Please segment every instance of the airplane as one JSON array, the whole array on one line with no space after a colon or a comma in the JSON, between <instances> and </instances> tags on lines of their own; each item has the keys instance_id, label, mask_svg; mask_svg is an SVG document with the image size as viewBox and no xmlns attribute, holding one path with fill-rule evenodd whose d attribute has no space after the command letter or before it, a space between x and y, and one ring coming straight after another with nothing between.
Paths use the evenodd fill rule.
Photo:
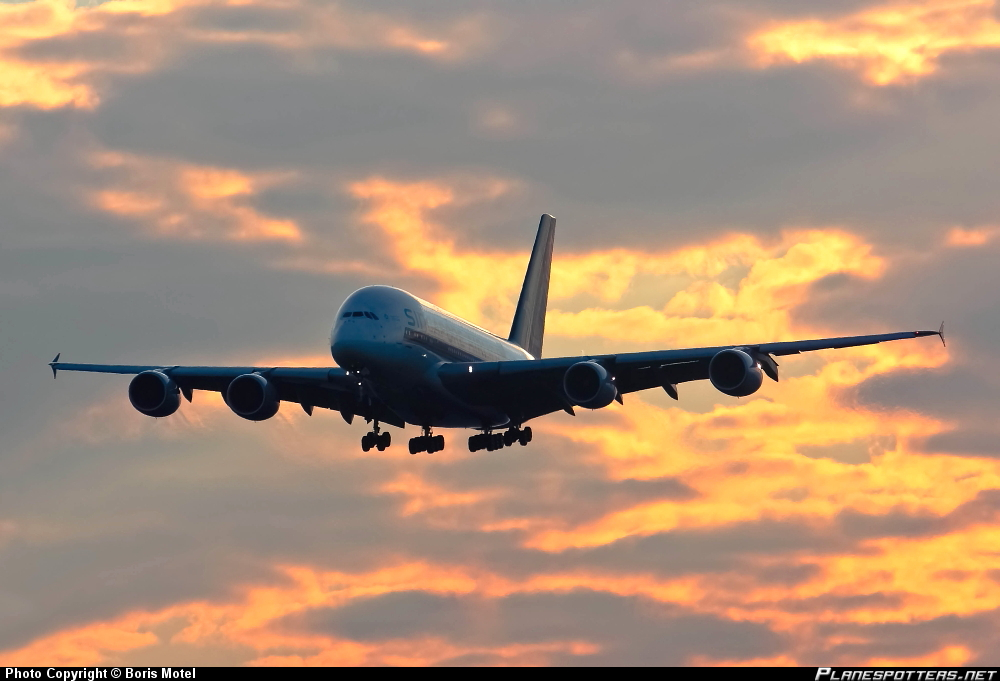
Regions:
<instances>
[{"instance_id":1,"label":"airplane","mask_svg":"<svg viewBox=\"0 0 1000 681\"><path fill-rule=\"evenodd\" d=\"M944 343L944 324L936 331L913 331L811 340L568 357L542 358L542 348L556 219L545 213L541 218L508 338L504 339L403 290L387 286L367 286L352 293L340 307L330 338L330 351L338 367L228 367L164 365L112 365L63 363L58 354L50 364L55 379L58 370L134 375L127 390L132 406L147 417L168 417L179 408L181 394L190 403L194 390L218 391L231 411L245 419L259 422L275 416L282 402L296 402L310 416L316 407L337 410L349 425L357 415L373 426L361 439L362 450L384 450L391 445L391 433L380 429L381 424L418 426L423 434L409 439L410 454L440 452L445 446L443 435L434 435L433 428L465 428L479 431L468 438L469 451L493 451L533 440L528 421L560 410L575 416L575 408L600 409L634 391L660 388L677 401L679 383L707 379L722 393L739 398L753 394L762 386L764 376L778 381L777 356L935 335Z\"/></svg>"}]
</instances>

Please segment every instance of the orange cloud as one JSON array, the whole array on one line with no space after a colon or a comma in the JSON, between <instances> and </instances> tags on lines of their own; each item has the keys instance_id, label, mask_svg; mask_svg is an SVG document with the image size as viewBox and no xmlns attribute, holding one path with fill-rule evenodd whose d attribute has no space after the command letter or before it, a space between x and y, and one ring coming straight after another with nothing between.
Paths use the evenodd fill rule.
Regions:
<instances>
[{"instance_id":1,"label":"orange cloud","mask_svg":"<svg viewBox=\"0 0 1000 681\"><path fill-rule=\"evenodd\" d=\"M962 550L932 560L933 551L960 548L955 541L902 541L901 551L872 551L831 558L820 576L793 586L760 584L734 573L660 577L637 573L611 574L589 571L538 573L515 579L480 568L440 563L395 561L375 570L351 573L296 566L282 568L286 578L280 585L245 585L238 597L226 602L192 601L153 611L132 612L113 619L59 631L2 654L7 664L57 664L67 666L122 664L121 659L143 659L143 649L156 645L161 656L174 645L214 646L249 650L248 665L417 664L440 663L472 654L493 656L505 664L546 664L553 654L588 656L601 651L601 641L581 640L496 645L456 643L445 638L421 636L377 642L357 641L289 626L289 618L320 608L336 608L382 595L415 591L463 597L489 611L492 603L512 595L569 594L583 590L628 598L641 597L708 615L763 624L786 634L793 642L791 649L772 659L777 664L802 664L796 648L816 649L815 624L823 622L855 623L896 622L989 611L1000 603L1000 586L980 576L969 581L961 596L948 593L945 582L927 582L929 569L921 554L937 565L961 563ZM872 588L909 595L902 610L891 602L823 610L822 600L872 592ZM972 656L968 647L944 647L919 658L928 664L958 664ZM974 533L963 540L969 544L988 537ZM712 659L697 655L688 663L705 664ZM856 663L873 663L886 657L857 658ZM805 604L819 600L812 608L792 608L796 603ZM181 622L164 634L166 622ZM160 664L161 659L148 659L148 664Z\"/></svg>"},{"instance_id":2,"label":"orange cloud","mask_svg":"<svg viewBox=\"0 0 1000 681\"><path fill-rule=\"evenodd\" d=\"M591 515L578 512L585 499L567 499L564 476L544 469L538 489L454 479L439 472L474 455L463 451L461 435L450 436L444 457L409 457L396 446L378 455L385 468L367 492L394 500L398 523L424 531L507 534L512 545L580 559L580 566L511 576L483 566L456 546L449 560L425 561L388 548L381 566L355 573L298 565L282 569L288 580L277 585L243 584L233 600L188 602L50 634L3 658L71 664L111 664L175 645L247 649L251 664L435 664L475 654L509 664L542 664L570 655L589 656L601 650L600 639L478 646L424 635L375 643L289 628L287 618L318 608L336 608L386 594L414 591L463 597L487 614L499 599L516 594L568 594L580 590L653 600L707 616L765 625L791 642L788 649L759 663L802 665L817 648L864 639L825 633L817 624L853 625L928 621L948 615L967 616L1000 608L1000 583L991 578L996 558L988 550L1000 540L991 515L958 513L983 490L1000 488L1000 462L914 453L911 442L954 425L925 415L903 411L877 412L844 404L841 395L852 386L900 368L942 366L949 352L933 342L903 342L781 359L783 378L749 399L723 398L706 385L683 384L679 407L653 392L626 396L626 406L575 417L557 415L534 423L536 448L571 442L558 452L590 477L608 482L678 478L696 491L693 497L626 499ZM878 280L896 264L850 230L842 228L787 230L770 239L739 233L679 248L615 249L562 255L557 247L548 329L554 346L571 345L603 325L602 338L622 344L666 346L782 339L842 330L803 328L793 310L808 303L813 283L838 272ZM503 331L523 276L526 254L465 248L440 216L448 208L496 200L517 186L497 179L405 182L376 177L352 183L347 190L363 204L358 223L386 248L397 270L419 275L439 287L426 297L483 324ZM621 540L671 533L717 538L750 524L788 523L845 547L734 550L734 569L672 576L632 568L625 548L618 569L588 568L587 549L600 548L605 555ZM135 215L156 216L166 205L229 206L279 177L168 163L162 166L112 155L105 162L140 179L124 189L136 193ZM972 646L940 645L914 661L860 654L851 663L963 664L977 653ZM878 521L898 517L937 521L925 532L878 535ZM853 463L803 450L803 446L860 448L872 461ZM759 570L814 567L802 579L785 583L755 577ZM269 441L273 448L329 450L330 437L317 433L312 440ZM843 515L871 518L871 538L845 536ZM149 635L174 618L184 623L177 633ZM233 418L216 398L207 417ZM340 455L311 461L312 465L342 466ZM697 656L689 663L741 662ZM146 191L146 186L171 187L170 193ZM292 409L297 426L307 417Z\"/></svg>"},{"instance_id":3,"label":"orange cloud","mask_svg":"<svg viewBox=\"0 0 1000 681\"><path fill-rule=\"evenodd\" d=\"M947 513L975 495L977 487L961 476L983 471L981 462L913 457L909 441L944 430L950 425L922 415L900 412L888 421L883 414L848 407L839 402L839 392L877 375L904 368L941 366L948 352L928 343L898 343L819 354L806 375L795 375L796 358L789 358L781 384L766 384L763 399L726 400L703 412L659 408L630 395L627 408L614 408L615 419L540 420L536 430L590 445L609 476L616 479L681 476L702 493L696 500L653 502L621 510L579 526L566 526L557 518L480 518L486 531L524 530L527 546L550 551L607 544L622 538L681 529L714 528L752 519L785 518L825 524L846 507L881 513L904 507L915 512ZM831 274L846 273L870 279L880 277L890 265L858 237L842 229L788 230L770 244L750 235L733 234L712 243L663 252L622 249L555 257L547 332L552 339L601 335L622 343L655 343L660 347L793 338L831 330L798 329L792 318L793 309L807 303L811 284ZM377 177L351 185L350 191L369 205L361 219L384 232L395 259L406 270L432 278L441 286L435 300L496 329L508 318L523 272L525 255L460 250L445 227L430 220L431 211L460 200L489 200L505 190L505 183L487 182L469 192L439 183L397 183ZM894 446L874 450L877 463L859 466L801 455L799 444L824 445L867 441L874 435ZM622 307L618 302L643 274L668 281L665 307ZM607 305L576 310L559 310L559 303L589 293ZM750 462L753 483L725 472L732 463ZM805 501L780 496L782 490L805 486L812 491ZM746 271L737 284L719 282L735 266ZM1000 484L995 470L986 484ZM665 295L651 286L650 298ZM712 442L720 452L705 455ZM955 483L942 487L943 476Z\"/></svg>"},{"instance_id":4,"label":"orange cloud","mask_svg":"<svg viewBox=\"0 0 1000 681\"><path fill-rule=\"evenodd\" d=\"M96 103L96 97L89 87L76 81L86 69L82 64L73 63L50 64L34 64L11 55L17 48L33 40L48 38L65 32L73 26L75 13L72 2L55 0L39 0L35 2L20 4L0 4L0 107L27 104L43 108L50 108L68 105L91 107Z\"/></svg>"},{"instance_id":5,"label":"orange cloud","mask_svg":"<svg viewBox=\"0 0 1000 681\"><path fill-rule=\"evenodd\" d=\"M872 254L872 247L842 228L824 229L786 229L778 239L765 240L750 234L731 233L714 241L671 250L638 250L619 248L587 253L562 254L557 243L553 266L546 332L555 344L571 338L601 337L625 344L622 349L639 344L672 347L793 339L804 334L830 331L796 329L791 319L792 310L806 301L810 284L832 274L843 273L868 279L879 278L888 266L884 258ZM512 315L516 295L523 279L527 254L461 249L447 227L433 220L434 212L443 207L490 201L514 190L515 184L496 179L466 180L454 185L447 182L396 182L378 176L350 184L348 191L366 205L360 220L381 233L379 241L403 269L438 283L433 300L445 308L502 334ZM648 293L649 300L666 300L660 309L647 305L628 307L617 304L627 294ZM581 300L595 304L575 310L561 309L561 301ZM733 271L742 271L733 284Z\"/></svg>"},{"instance_id":6,"label":"orange cloud","mask_svg":"<svg viewBox=\"0 0 1000 681\"><path fill-rule=\"evenodd\" d=\"M842 18L827 20L813 19L772 22L750 36L746 43L762 68L784 62L799 63L816 60L828 60L859 71L870 84L882 86L912 81L932 74L940 68L940 58L946 55L1000 47L1000 24L995 15L995 0L930 0L919 2L904 0L866 9Z\"/></svg>"},{"instance_id":7,"label":"orange cloud","mask_svg":"<svg viewBox=\"0 0 1000 681\"><path fill-rule=\"evenodd\" d=\"M287 173L248 173L231 169L198 166L170 160L107 152L92 155L94 167L119 173L120 186L94 191L88 198L95 207L142 223L151 233L162 237L243 241L276 241L297 242L303 239L302 233L295 221L265 216L248 202L257 192L285 181L290 177Z\"/></svg>"},{"instance_id":8,"label":"orange cloud","mask_svg":"<svg viewBox=\"0 0 1000 681\"><path fill-rule=\"evenodd\" d=\"M72 0L33 0L16 4L0 4L0 107L25 105L45 109L64 107L93 108L99 104L100 97L94 77L103 73L139 73L150 70L165 57L165 40L151 20L195 3L188 0L111 0L95 7L80 7ZM142 20L117 37L127 45L127 57L92 58L76 57L28 57L23 51L36 43L57 38L83 37L114 29L114 19L123 14L128 14Z\"/></svg>"},{"instance_id":9,"label":"orange cloud","mask_svg":"<svg viewBox=\"0 0 1000 681\"><path fill-rule=\"evenodd\" d=\"M1000 227L990 226L971 228L954 227L948 231L944 241L947 246L960 248L965 247L972 247L985 245L1000 235Z\"/></svg>"},{"instance_id":10,"label":"orange cloud","mask_svg":"<svg viewBox=\"0 0 1000 681\"><path fill-rule=\"evenodd\" d=\"M24 665L31 661L70 666L117 664L121 654L159 643L176 644L198 644L209 639L217 644L247 647L258 655L248 663L257 665L432 664L470 654L492 654L508 664L544 664L552 653L588 655L599 650L599 645L585 641L574 641L497 645L460 645L433 637L368 644L324 635L296 632L281 624L283 618L319 607L337 607L359 599L417 589L432 593L496 597L518 592L522 589L501 577L467 568L414 562L397 564L365 573L325 572L306 567L284 567L289 584L281 586L246 586L240 599L227 603L187 602L152 612L132 612L105 623L96 623L64 630L42 638L22 648L1 653L7 664ZM183 620L184 626L165 641L150 631L171 620Z\"/></svg>"},{"instance_id":11,"label":"orange cloud","mask_svg":"<svg viewBox=\"0 0 1000 681\"><path fill-rule=\"evenodd\" d=\"M45 109L64 107L95 108L101 101L99 82L104 74L143 73L154 69L190 44L237 43L265 44L307 57L309 52L322 47L356 51L402 51L438 60L458 60L483 45L489 34L481 17L473 16L431 25L378 12L351 10L334 3L317 5L262 1L299 19L293 31L206 29L191 20L190 8L219 5L211 0L111 0L95 6L79 6L72 0L35 0L16 4L0 4L0 107L22 105ZM117 40L127 55L104 58L84 57L26 57L27 48L46 40L84 37L103 34L105 40ZM125 30L119 27L122 14L134 19Z\"/></svg>"}]
</instances>

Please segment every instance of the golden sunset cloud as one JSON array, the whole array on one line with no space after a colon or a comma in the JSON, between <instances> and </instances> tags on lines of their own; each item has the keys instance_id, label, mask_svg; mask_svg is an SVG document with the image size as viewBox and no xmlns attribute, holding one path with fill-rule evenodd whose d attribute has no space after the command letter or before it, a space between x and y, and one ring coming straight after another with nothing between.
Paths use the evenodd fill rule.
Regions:
<instances>
[{"instance_id":1,"label":"golden sunset cloud","mask_svg":"<svg viewBox=\"0 0 1000 681\"><path fill-rule=\"evenodd\" d=\"M92 163L96 168L117 172L126 186L94 191L88 198L94 207L136 221L155 236L188 240L211 239L249 242L258 241L301 241L302 233L294 221L269 217L260 213L248 201L256 192L289 179L288 173L263 173L251 174L231 169L205 167L168 160L116 153L104 152L92 155Z\"/></svg>"},{"instance_id":2,"label":"golden sunset cloud","mask_svg":"<svg viewBox=\"0 0 1000 681\"><path fill-rule=\"evenodd\" d=\"M407 19L375 12L349 9L335 3L315 5L276 2L255 4L295 14L298 30L226 30L201 27L190 11L200 8L231 6L235 8L248 3L205 0L110 0L95 6L79 6L72 0L35 0L14 4L0 4L0 107L24 105L44 109L67 107L94 109L102 100L99 83L103 74L136 74L151 71L175 56L182 45L239 43L267 45L298 54L321 48L367 51L402 51L437 60L451 61L463 58L486 43L488 32L481 17L472 16L426 27ZM101 37L110 42L108 57L28 57L29 48L55 39L70 40ZM118 21L125 15L135 20L126 33L117 31Z\"/></svg>"},{"instance_id":3,"label":"golden sunset cloud","mask_svg":"<svg viewBox=\"0 0 1000 681\"><path fill-rule=\"evenodd\" d=\"M756 54L762 67L783 62L800 63L815 60L827 60L859 71L869 83L880 86L909 82L935 73L940 67L940 59L944 56L1000 47L1000 23L995 16L996 0L931 0L923 2L910 2L903 0L865 9L842 18L775 21L750 36L747 43L752 53Z\"/></svg>"},{"instance_id":4,"label":"golden sunset cloud","mask_svg":"<svg viewBox=\"0 0 1000 681\"><path fill-rule=\"evenodd\" d=\"M85 666L160 663L175 658L261 665L558 664L632 659L613 646L650 624L705 622L705 640L760 636L744 650L677 648L674 664L754 664L963 665L984 660L985 639L933 633L955 622L996 622L1000 606L1000 458L933 452L928 440L969 427L959 409L883 407L864 401L864 389L912 374L916 391L937 396L934 381L959 366L992 380L992 366L972 366L974 331L964 329L944 349L935 337L780 357L780 380L737 400L702 382L681 384L677 403L659 389L624 395L624 405L537 418L531 446L469 454L463 431L444 431L446 450L426 457L406 454L407 427L386 451L359 451L363 418L347 426L338 413L285 403L274 419L256 424L237 418L217 393L198 392L169 419L144 418L127 404L126 377L58 379L66 403L36 401L5 459L0 541L13 587L0 584L0 614L13 613L4 664ZM524 218L523 235L491 242L482 232L527 196L566 206L582 177L563 163L560 180L526 169L552 139L554 156L593 142L595 120L629 151L609 167L633 167L659 120L634 112L677 113L676 131L694 130L699 173L737 170L759 147L712 149L711 133L756 134L756 112L800 103L787 92L735 89L755 115L693 121L655 88L623 90L622 74L645 82L710 75L700 96L720 108L734 79L760 85L753 69L828 62L878 87L920 82L929 88L956 59L1000 47L995 0L876 1L859 10L793 18L707 11L727 25L694 25L691 43L655 32L635 42L590 28L619 11L575 17L550 41L546 14L438 13L292 0L116 0L79 8L72 0L33 0L0 6L0 158L14 156L3 201L26 197L2 224L24 231L11 245L0 292L31 329L22 356L34 358L40 334L72 335L123 299L121 316L145 310L154 296L114 260L130 260L191 276L190 253L217 259L281 292L252 298L253 310L309 301L302 316L266 317L265 342L212 307L174 304L219 283L210 277L175 285L152 361L191 338L190 318L246 337L215 358L199 338L168 358L177 363L331 366L325 335L342 294L369 282L400 286L505 338L524 276L536 214ZM907 222L800 196L884 157L856 160L762 127L769 156L810 160L800 167L775 161L780 198L758 193L764 181L720 181L696 201L609 183L583 231L558 223L544 346L547 357L788 340L938 326L939 319L912 319L944 304L905 289L914 267L988 260L1000 230L966 187L958 209L934 190L948 218L927 217L917 239ZM248 73L239 96L304 76L286 105L311 136L317 114L324 139L298 156L316 138L282 133L255 148L241 132L224 141L253 149L184 154L219 132L219 101L178 116L184 140L151 132L134 99L200 95L261 65L266 77ZM575 29L588 38L600 72L561 93L539 91L580 76ZM88 338L89 351L128 355L137 341L116 325ZM892 646L884 629L930 630L922 650ZM442 609L438 629L424 621L420 598ZM189 75L206 63L220 72L190 88ZM20 301L53 295L44 316ZM603 616L621 605L635 631ZM145 552L176 557L161 574ZM836 143L856 139L825 121ZM20 255L40 273L28 286ZM424 114L456 130L421 127ZM378 630L351 632L349 616ZM573 599L600 603L586 617ZM529 19L540 33L507 30ZM990 281L972 281L967 290L990 292ZM692 156L673 155L683 173ZM21 582L37 589L19 601ZM608 58L622 71L608 78Z\"/></svg>"}]
</instances>

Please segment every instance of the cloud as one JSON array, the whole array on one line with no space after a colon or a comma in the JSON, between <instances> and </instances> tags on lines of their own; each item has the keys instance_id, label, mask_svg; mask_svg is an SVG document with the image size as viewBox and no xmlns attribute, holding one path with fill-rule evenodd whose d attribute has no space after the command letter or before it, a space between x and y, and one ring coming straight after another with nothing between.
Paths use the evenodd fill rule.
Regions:
<instances>
[{"instance_id":1,"label":"cloud","mask_svg":"<svg viewBox=\"0 0 1000 681\"><path fill-rule=\"evenodd\" d=\"M428 3L421 7L293 2L163 2L74 7L41 2L0 6L0 86L6 141L0 152L0 368L3 378L0 467L0 646L5 660L73 664L873 664L985 664L997 656L996 497L1000 474L988 445L994 434L996 315L995 84L985 64L991 20L974 5L761 1L545 5ZM657 390L625 396L625 407L538 419L532 446L472 456L456 432L439 455L410 457L399 431L387 452L359 452L362 423L286 404L270 423L248 423L202 392L168 420L144 419L128 406L125 377L52 376L44 365L59 350L79 361L323 365L332 315L347 293L370 282L399 285L503 335L510 319L539 213L559 216L546 355L610 352L934 327L946 316L950 346L928 339L781 358L781 380L740 401L697 383L682 385L679 404ZM794 40L757 53L748 39L783 27L785 38L814 36L800 67L789 68ZM886 78L920 87L858 87L855 75ZM885 24L888 7L910 23ZM923 31L929 48L912 59Z\"/></svg>"},{"instance_id":2,"label":"cloud","mask_svg":"<svg viewBox=\"0 0 1000 681\"><path fill-rule=\"evenodd\" d=\"M94 109L107 94L109 77L147 73L182 55L185 48L201 45L253 44L299 54L326 49L353 51L400 51L446 62L463 59L488 39L483 17L469 16L429 26L404 16L355 9L339 3L276 2L222 6L207 0L112 0L93 6L79 5L69 0L33 0L24 3L0 5L0 107L29 106L44 109L67 107Z\"/></svg>"},{"instance_id":3,"label":"cloud","mask_svg":"<svg viewBox=\"0 0 1000 681\"><path fill-rule=\"evenodd\" d=\"M962 478L982 467L948 458L914 461L909 442L941 432L940 420L918 413L901 413L893 419L837 401L842 389L901 368L936 368L948 357L937 345L902 343L831 354L799 369L788 358L781 384L769 384L767 398L739 402L710 397L704 410L687 411L631 395L627 409L538 423L537 450L505 464L511 473L491 475L494 466L455 447L398 471L389 456L332 455L325 437L298 411L282 433L267 423L268 443L258 453L317 450L291 460L334 473L349 461L367 471L349 506L363 499L369 511L336 522L337 549L365 566L322 568L330 560L304 548L310 518L294 511L272 529L256 530L251 555L266 541L282 547L236 571L236 597L209 581L192 600L192 584L136 607L134 598L110 605L90 625L80 613L53 632L34 629L36 642L9 652L13 659L36 653L39 640L63 660L97 664L79 651L98 633L115 644L100 651L102 661L145 660L211 645L242 663L510 661L557 662L600 659L697 660L798 659L784 638L810 618L847 622L936 617L957 603L929 597L946 573L969 575L958 590L980 596L960 603L966 613L990 606L1000 589L982 595L983 559L951 552L949 561L927 559L957 542L975 540L987 531L992 505L967 503L987 478ZM608 315L632 309L628 295L645 272L671 282L661 289L647 285L640 297L659 296L670 319L713 321L720 336L728 323L753 325L752 309L770 313L778 337L797 332L795 311L825 278L842 272L872 286L892 270L891 262L854 233L840 229L790 231L770 240L736 232L721 240L669 249L596 251L559 255L554 276L553 303L568 319L596 308ZM364 238L391 244L384 257L401 272L421 278L435 299L464 301L464 312L485 322L511 304L523 274L524 252L483 251L460 240L448 210L496 202L517 188L513 182L469 175L460 181L363 178L346 186L362 207L354 219ZM574 591L597 593L590 605L614 613L622 600L665 612L619 626L670 634L684 629L734 632L733 646L661 650L645 639L628 643L596 629L553 628L562 633L541 639L524 619L533 595L565 614L575 612ZM254 194L270 175L113 155L106 163L136 187L171 187L177 202L231 201ZM133 584L165 583L186 558L146 552L122 564L102 565L98 577L130 595ZM510 611L512 637L468 641L462 631L431 630L434 613L455 606L476 616L522 602ZM372 642L355 629L375 599L403 599L415 616ZM843 463L837 456L805 457L796 450L805 441L825 455L843 445L869 442L871 463ZM109 442L107 410L82 413L72 428L104 436L90 446ZM212 432L250 434L216 402L207 412ZM149 429L134 434L146 447L206 436ZM574 342L573 328L552 324L553 342ZM302 616L313 609L329 609L334 628ZM430 618L426 632L412 633L421 611ZM284 582L264 574L280 560ZM663 342L659 328L634 342ZM464 275L475 266L490 274L478 280ZM568 463L540 453L563 451ZM470 554L455 554L458 536ZM201 398L188 411L206 408Z\"/></svg>"},{"instance_id":4,"label":"cloud","mask_svg":"<svg viewBox=\"0 0 1000 681\"><path fill-rule=\"evenodd\" d=\"M94 154L92 162L97 171L114 177L117 181L112 188L94 190L88 199L95 208L141 223L153 236L180 239L219 239L237 241L300 241L304 236L293 220L275 218L264 215L247 201L254 195L289 178L287 173L262 173L250 174L233 169L205 167L173 161L108 152Z\"/></svg>"},{"instance_id":5,"label":"cloud","mask_svg":"<svg viewBox=\"0 0 1000 681\"><path fill-rule=\"evenodd\" d=\"M869 279L877 279L883 265L867 245L843 230L788 230L776 241L768 243L749 234L731 234L710 243L666 251L644 251L620 248L590 253L555 254L546 331L553 336L582 337L611 334L619 341L677 344L682 336L690 344L719 342L723 334L777 338L789 332L785 310L795 304L796 292L806 285L834 273L849 273ZM459 202L487 203L515 190L516 184L484 177L477 184L441 182L407 183L376 177L351 184L348 191L367 205L361 220L381 231L395 260L408 270L438 282L437 296L444 306L468 318L494 325L511 318L513 297L521 283L525 261L523 254L461 250L448 227L435 221L434 213ZM645 306L611 309L593 307L571 312L560 310L560 301L584 295L609 304L621 299L641 277L666 278L675 289L661 312ZM749 271L736 285L724 286L718 279L730 279L732 270L744 267ZM663 284L650 292L663 297ZM471 270L483 274L472 279L467 274Z\"/></svg>"},{"instance_id":6,"label":"cloud","mask_svg":"<svg viewBox=\"0 0 1000 681\"><path fill-rule=\"evenodd\" d=\"M815 60L829 60L836 64L859 71L864 79L872 85L883 86L911 82L931 75L939 70L941 60L946 56L1000 47L1000 23L995 16L995 0L933 0L929 2L895 2L864 9L850 15L833 19L814 19L776 20L747 39L748 48L758 56L760 65L765 67L784 62L800 63Z\"/></svg>"},{"instance_id":7,"label":"cloud","mask_svg":"<svg viewBox=\"0 0 1000 681\"><path fill-rule=\"evenodd\" d=\"M981 246L987 244L1000 234L1000 227L988 226L971 228L954 227L948 231L946 239L946 245L959 248Z\"/></svg>"}]
</instances>

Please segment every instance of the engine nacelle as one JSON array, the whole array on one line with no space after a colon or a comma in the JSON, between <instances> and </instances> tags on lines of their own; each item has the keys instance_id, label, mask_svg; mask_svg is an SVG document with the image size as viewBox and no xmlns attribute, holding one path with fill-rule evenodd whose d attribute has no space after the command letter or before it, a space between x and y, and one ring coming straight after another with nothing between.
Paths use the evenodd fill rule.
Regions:
<instances>
[{"instance_id":1,"label":"engine nacelle","mask_svg":"<svg viewBox=\"0 0 1000 681\"><path fill-rule=\"evenodd\" d=\"M232 411L243 418L254 421L261 421L271 418L277 413L280 403L275 386L260 374L252 373L239 376L230 383L226 392L226 402Z\"/></svg>"},{"instance_id":2,"label":"engine nacelle","mask_svg":"<svg viewBox=\"0 0 1000 681\"><path fill-rule=\"evenodd\" d=\"M711 360L709 366L709 378L715 388L728 395L739 397L747 396L754 393L761 387L764 375L758 362L748 353L739 349L729 349L718 352Z\"/></svg>"},{"instance_id":3,"label":"engine nacelle","mask_svg":"<svg viewBox=\"0 0 1000 681\"><path fill-rule=\"evenodd\" d=\"M593 361L582 361L571 366L564 375L563 387L566 396L573 404L591 409L599 409L607 406L614 400L618 393L614 380L603 366Z\"/></svg>"},{"instance_id":4,"label":"engine nacelle","mask_svg":"<svg viewBox=\"0 0 1000 681\"><path fill-rule=\"evenodd\" d=\"M133 378L129 385L128 392L130 401L134 408L144 415L155 417L163 417L171 415L179 408L180 402L179 388L173 380L161 371L149 370L140 373Z\"/></svg>"}]
</instances>

